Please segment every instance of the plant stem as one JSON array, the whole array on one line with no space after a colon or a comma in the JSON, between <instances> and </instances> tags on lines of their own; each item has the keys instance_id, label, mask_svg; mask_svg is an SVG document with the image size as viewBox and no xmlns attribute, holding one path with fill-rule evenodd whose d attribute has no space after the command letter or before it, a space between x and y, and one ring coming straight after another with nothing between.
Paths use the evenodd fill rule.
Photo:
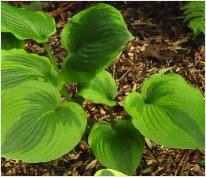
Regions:
<instances>
[{"instance_id":1,"label":"plant stem","mask_svg":"<svg viewBox=\"0 0 206 177\"><path fill-rule=\"evenodd\" d=\"M66 85L64 83L62 90L61 89L61 94L66 97L67 101L72 101L72 99L70 95L69 96L69 91Z\"/></svg>"},{"instance_id":2,"label":"plant stem","mask_svg":"<svg viewBox=\"0 0 206 177\"><path fill-rule=\"evenodd\" d=\"M75 98L75 102L82 106L83 106L83 101L84 101L83 97L79 96L76 96Z\"/></svg>"},{"instance_id":3,"label":"plant stem","mask_svg":"<svg viewBox=\"0 0 206 177\"><path fill-rule=\"evenodd\" d=\"M110 116L110 120L111 118L113 121L114 117L113 112L113 107L109 107L109 111L108 111Z\"/></svg>"},{"instance_id":4,"label":"plant stem","mask_svg":"<svg viewBox=\"0 0 206 177\"><path fill-rule=\"evenodd\" d=\"M53 55L50 48L49 49L48 43L43 43L43 45L47 53L49 58L55 69L57 72L59 70L57 64Z\"/></svg>"}]
</instances>

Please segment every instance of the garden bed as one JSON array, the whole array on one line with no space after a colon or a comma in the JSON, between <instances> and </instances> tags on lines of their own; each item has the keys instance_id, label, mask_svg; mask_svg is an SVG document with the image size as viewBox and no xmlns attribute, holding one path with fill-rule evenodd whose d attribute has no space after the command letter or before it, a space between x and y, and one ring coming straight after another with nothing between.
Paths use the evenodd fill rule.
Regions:
<instances>
[{"instance_id":1,"label":"garden bed","mask_svg":"<svg viewBox=\"0 0 206 177\"><path fill-rule=\"evenodd\" d=\"M132 91L140 91L140 87L143 81L151 75L159 71L159 69L171 67L170 71L181 75L194 86L197 87L204 93L204 74L205 70L204 47L204 37L202 36L195 40L191 38L192 32L187 28L181 8L183 2L111 2L112 5L119 9L122 13L130 31L136 38L129 42L114 63L110 66L108 71L112 74L116 81L118 87L117 106L115 106L112 116L107 106L92 104L85 100L83 104L88 116L88 120L91 124L100 120L105 120L110 121L112 117L121 119L125 114L123 107L123 98ZM90 128L88 125L86 133L82 140L73 151L56 160L46 163L29 164L16 160L11 160L2 158L2 175L70 175L75 176L82 175L86 176L93 175L99 169L103 168L91 153L87 143L87 138ZM166 148L155 144L148 140L145 145L143 157L139 167L137 168L136 175L203 175L205 174L204 165L205 152L196 150L185 150ZM87 7L97 3L98 2L49 2L43 9L54 17L57 24L57 33L51 37L49 43L58 62L61 63L64 57L67 53L60 44L60 33L64 25L74 14ZM25 48L30 52L37 53L41 55L45 55L43 48L32 40L27 40ZM20 6L23 2L13 2L14 5Z\"/></svg>"}]
</instances>

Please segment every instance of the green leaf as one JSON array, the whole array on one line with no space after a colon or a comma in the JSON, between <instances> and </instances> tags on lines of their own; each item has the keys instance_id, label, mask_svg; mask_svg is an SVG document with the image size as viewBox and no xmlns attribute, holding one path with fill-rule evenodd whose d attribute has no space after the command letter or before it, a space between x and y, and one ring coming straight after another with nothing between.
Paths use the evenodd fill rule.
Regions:
<instances>
[{"instance_id":1,"label":"green leaf","mask_svg":"<svg viewBox=\"0 0 206 177\"><path fill-rule=\"evenodd\" d=\"M199 164L204 167L205 165L205 159L203 159L199 161Z\"/></svg>"},{"instance_id":2,"label":"green leaf","mask_svg":"<svg viewBox=\"0 0 206 177\"><path fill-rule=\"evenodd\" d=\"M56 88L47 83L38 81L28 81L14 88L4 90L2 94L2 106L2 147L1 152L4 158L8 158L21 160L24 162L44 162L56 159L57 158L72 150L80 141L86 127L86 123L87 121L85 111L77 104L72 102L68 102L62 106L60 99L60 95Z\"/></svg>"},{"instance_id":3,"label":"green leaf","mask_svg":"<svg viewBox=\"0 0 206 177\"><path fill-rule=\"evenodd\" d=\"M191 1L193 2L188 2L184 5L182 9L185 10L185 13L188 13L196 11L204 11L205 5L204 1L200 2L202 1Z\"/></svg>"},{"instance_id":4,"label":"green leaf","mask_svg":"<svg viewBox=\"0 0 206 177\"><path fill-rule=\"evenodd\" d=\"M35 54L27 53L25 50L21 49L12 49L10 50L2 50L2 89L5 89L17 86L19 84L29 80L39 80L43 81L48 82L59 88L60 86L61 88L61 83L58 79L57 77L57 73L47 57L41 56Z\"/></svg>"},{"instance_id":5,"label":"green leaf","mask_svg":"<svg viewBox=\"0 0 206 177\"><path fill-rule=\"evenodd\" d=\"M97 159L101 164L107 168L110 168L119 171L128 175L134 174L136 169L140 162L144 147L144 139L142 135L133 127L132 123L128 120L120 120L113 123L103 122L99 122L94 125L89 135L88 142L91 149Z\"/></svg>"},{"instance_id":6,"label":"green leaf","mask_svg":"<svg viewBox=\"0 0 206 177\"><path fill-rule=\"evenodd\" d=\"M18 39L11 33L1 33L1 48L4 49L8 50L14 48L24 48L24 41Z\"/></svg>"},{"instance_id":7,"label":"green leaf","mask_svg":"<svg viewBox=\"0 0 206 177\"><path fill-rule=\"evenodd\" d=\"M55 22L53 18L45 13L41 12L33 12L23 8L17 8L12 6L7 3L2 3L1 6L1 15L2 23L1 21L2 29L1 27L2 32L9 32L13 33L16 37L17 38L22 40L27 39L33 39L40 43L46 42L48 41L48 37L52 35L56 32Z\"/></svg>"},{"instance_id":8,"label":"green leaf","mask_svg":"<svg viewBox=\"0 0 206 177\"><path fill-rule=\"evenodd\" d=\"M118 171L111 169L103 169L98 171L93 175L96 176L126 176L126 175Z\"/></svg>"},{"instance_id":9,"label":"green leaf","mask_svg":"<svg viewBox=\"0 0 206 177\"><path fill-rule=\"evenodd\" d=\"M70 57L71 56L66 56L68 57L64 58L64 62L62 66L62 68L60 72L64 81L71 83L75 83L77 82L82 84L83 83L88 82L95 77L95 74L96 76L98 72L88 72L80 71L76 71L71 68L69 68L69 71L65 64L66 62L67 64L67 62Z\"/></svg>"},{"instance_id":10,"label":"green leaf","mask_svg":"<svg viewBox=\"0 0 206 177\"><path fill-rule=\"evenodd\" d=\"M67 25L65 25L61 34L61 40L64 48L70 51L71 55L67 57L67 58L63 66L63 72L66 76L66 79L71 82L84 81L88 78L81 75L86 75L93 76L100 71L108 67L117 56L120 52L125 43L133 38L128 30L123 18L120 12L116 9L110 5L101 3L95 6L90 7L80 12L71 19Z\"/></svg>"},{"instance_id":11,"label":"green leaf","mask_svg":"<svg viewBox=\"0 0 206 177\"><path fill-rule=\"evenodd\" d=\"M185 20L191 20L189 19L197 17L201 17L205 14L202 14L205 12L201 11L196 11L198 12L194 12L188 13L186 17L185 16Z\"/></svg>"},{"instance_id":12,"label":"green leaf","mask_svg":"<svg viewBox=\"0 0 206 177\"><path fill-rule=\"evenodd\" d=\"M117 104L116 103L114 100L114 99L117 94L117 89L115 81L109 72L105 71L102 71L95 76L92 80L81 87L79 92L77 94L83 97L93 103L100 104L104 104L109 106L113 106Z\"/></svg>"},{"instance_id":13,"label":"green leaf","mask_svg":"<svg viewBox=\"0 0 206 177\"><path fill-rule=\"evenodd\" d=\"M141 90L141 94L135 92L130 94L125 101L125 109L128 114L132 117L132 121L134 125L142 134L156 143L169 147L175 148L198 149L204 148L204 99L201 93L198 89L193 87L186 82L181 76L174 74L168 74L164 75L160 74L153 74L149 79L144 82Z\"/></svg>"},{"instance_id":14,"label":"green leaf","mask_svg":"<svg viewBox=\"0 0 206 177\"><path fill-rule=\"evenodd\" d=\"M23 4L23 6L21 6L31 11L41 11L44 6L47 5L47 2L33 1L35 2L29 2L29 4Z\"/></svg>"},{"instance_id":15,"label":"green leaf","mask_svg":"<svg viewBox=\"0 0 206 177\"><path fill-rule=\"evenodd\" d=\"M159 69L158 73L161 74L161 75L166 73L172 70L174 67L166 67L168 68L163 68Z\"/></svg>"},{"instance_id":16,"label":"green leaf","mask_svg":"<svg viewBox=\"0 0 206 177\"><path fill-rule=\"evenodd\" d=\"M194 34L195 37L199 35L200 33L205 31L205 27L204 18L202 17L198 17L190 19L189 24L188 26L193 30Z\"/></svg>"},{"instance_id":17,"label":"green leaf","mask_svg":"<svg viewBox=\"0 0 206 177\"><path fill-rule=\"evenodd\" d=\"M194 37L198 36L201 32L205 32L205 2L203 1L200 1L196 2L189 2L182 8L184 11L185 16L185 20L188 21L188 27L192 29L194 33Z\"/></svg>"}]
</instances>

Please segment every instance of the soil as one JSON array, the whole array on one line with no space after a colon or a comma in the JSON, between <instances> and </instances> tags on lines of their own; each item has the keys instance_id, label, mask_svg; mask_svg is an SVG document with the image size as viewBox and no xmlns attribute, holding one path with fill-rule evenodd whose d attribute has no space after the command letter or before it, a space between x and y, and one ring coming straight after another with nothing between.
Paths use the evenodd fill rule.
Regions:
<instances>
[{"instance_id":1,"label":"soil","mask_svg":"<svg viewBox=\"0 0 206 177\"><path fill-rule=\"evenodd\" d=\"M140 91L142 82L151 75L159 71L159 69L171 67L170 71L181 75L190 83L201 90L204 95L204 86L205 80L204 76L205 68L205 52L204 35L200 35L196 40L192 39L192 32L187 27L181 8L184 2L108 2L112 5L119 9L122 13L130 31L136 38L129 42L108 70L112 74L116 81L118 86L118 95L116 99L118 104L114 109L113 116L110 115L108 107L101 105L96 105L84 100L84 108L88 115L88 119L89 123L88 128L81 142L71 152L56 160L50 162L33 164L23 163L21 161L2 158L1 170L3 175L21 176L38 175L50 176L57 175L69 175L76 176L81 175L88 176L93 175L99 169L104 168L95 158L91 152L86 141L91 124L100 120L105 120L109 121L114 118L123 118L126 114L123 109L123 98L132 91ZM143 157L139 166L136 171L136 175L146 175L150 176L161 175L180 175L205 176L205 167L204 163L205 155L205 151L173 149L160 146L146 139ZM48 40L58 63L61 63L67 53L63 48L60 42L60 33L63 27L71 17L83 9L97 3L98 2L46 2L43 10L47 12L54 17L57 24L57 33ZM37 53L40 55L46 55L42 46L28 39L25 46L27 51ZM12 2L13 5L20 6L29 2Z\"/></svg>"}]
</instances>

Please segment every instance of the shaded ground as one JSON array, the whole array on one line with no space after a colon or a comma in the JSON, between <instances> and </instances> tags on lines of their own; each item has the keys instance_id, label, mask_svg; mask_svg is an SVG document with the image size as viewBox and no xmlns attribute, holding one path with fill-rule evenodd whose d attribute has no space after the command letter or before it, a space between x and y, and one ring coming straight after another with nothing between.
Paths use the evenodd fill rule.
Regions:
<instances>
[{"instance_id":1,"label":"shaded ground","mask_svg":"<svg viewBox=\"0 0 206 177\"><path fill-rule=\"evenodd\" d=\"M116 99L118 104L114 109L112 118L109 113L108 107L101 105L95 105L85 101L84 106L89 118L90 125L99 120L110 120L114 118L120 118L127 114L123 110L123 98L132 91L140 91L140 87L143 81L152 74L157 72L160 68L173 67L170 71L180 74L187 80L204 93L204 73L205 69L204 52L204 42L202 45L200 37L197 44L191 40L191 31L187 28L180 8L183 2L137 2L123 3L111 2L111 4L121 10L130 31L135 36L134 40L128 43L121 54L109 69L117 83L119 93ZM87 175L92 175L99 169L104 168L95 159L90 150L86 141L90 127L88 125L88 130L79 145L70 153L54 161L46 163L28 164L17 161L2 158L2 175ZM162 147L151 142L147 141L141 163L136 172L136 175L204 175L205 172L203 163L205 151L171 149ZM57 34L50 39L50 44L58 61L61 62L63 58L67 53L60 44L60 33L66 21L79 11L97 2L48 2L44 10L48 12L55 17L58 29ZM44 55L44 51L41 46L32 41L27 41L26 48L29 51ZM18 6L21 2L13 3Z\"/></svg>"}]
</instances>

